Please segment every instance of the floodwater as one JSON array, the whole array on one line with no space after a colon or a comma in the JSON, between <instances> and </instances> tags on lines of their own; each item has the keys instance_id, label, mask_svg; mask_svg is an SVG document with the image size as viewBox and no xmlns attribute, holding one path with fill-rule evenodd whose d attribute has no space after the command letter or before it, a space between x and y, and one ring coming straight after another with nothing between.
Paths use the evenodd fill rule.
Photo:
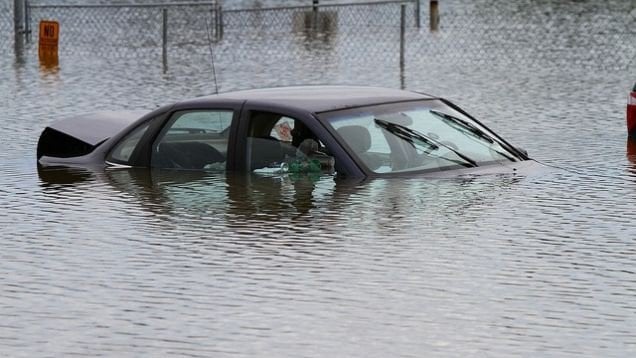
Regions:
<instances>
[{"instance_id":1,"label":"floodwater","mask_svg":"<svg viewBox=\"0 0 636 358\"><path fill-rule=\"evenodd\" d=\"M538 61L481 60L450 47L448 60L431 63L420 51L407 46L404 86L448 97L548 166L531 174L432 180L405 179L346 182L327 177L271 177L201 174L175 174L143 170L37 170L34 149L41 129L58 117L97 110L151 109L174 100L214 92L213 72L206 51L173 54L165 74L159 57L125 53L62 52L58 69L40 68L35 48L29 48L23 62L17 64L7 43L0 58L0 107L5 116L0 127L0 238L0 355L9 357L62 356L330 357L462 357L555 356L626 357L636 355L636 152L625 139L625 106L627 95L636 78L636 34L633 26L603 43L606 29L616 31L617 19L628 25L631 2L563 1L559 8L546 0L532 14L562 11L546 35L532 22L516 24L538 46L519 45L499 51L535 56ZM370 35L303 42L287 33L253 48L234 42L239 31L228 28L225 43L219 43L215 69L220 90L291 84L336 83L399 87L402 83L394 55L378 49ZM463 27L451 25L452 15L473 11L463 2L450 2L442 14L449 26L438 33L439 38ZM275 50L288 47L301 57L286 56L266 46L276 43ZM496 25L488 30L493 39L509 38ZM409 44L428 32L409 32Z\"/></svg>"}]
</instances>

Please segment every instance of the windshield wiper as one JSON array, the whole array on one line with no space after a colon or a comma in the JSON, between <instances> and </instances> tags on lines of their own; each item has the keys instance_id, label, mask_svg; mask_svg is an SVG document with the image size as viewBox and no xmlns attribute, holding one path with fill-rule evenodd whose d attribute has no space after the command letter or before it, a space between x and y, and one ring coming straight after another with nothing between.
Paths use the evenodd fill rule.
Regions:
<instances>
[{"instance_id":1,"label":"windshield wiper","mask_svg":"<svg viewBox=\"0 0 636 358\"><path fill-rule=\"evenodd\" d=\"M435 141L428 137L405 126L380 119L375 119L376 124L402 139L412 144L414 140L422 142L427 146L433 150L439 149L439 145L433 142Z\"/></svg>"},{"instance_id":2,"label":"windshield wiper","mask_svg":"<svg viewBox=\"0 0 636 358\"><path fill-rule=\"evenodd\" d=\"M444 121L448 123L452 126L470 135L479 139L482 139L491 144L496 144L495 140L483 131L475 126L466 121L456 117L440 112L434 110L430 110L430 114L431 113ZM489 150L490 149L500 155L511 161L515 161L515 159L508 155L489 146Z\"/></svg>"},{"instance_id":3,"label":"windshield wiper","mask_svg":"<svg viewBox=\"0 0 636 358\"><path fill-rule=\"evenodd\" d=\"M402 139L414 146L414 142L424 143L427 146L432 150L437 150L441 146L451 151L464 161L458 161L442 156L435 156L467 167L478 167L477 162L449 146L417 131L402 125L375 118L374 120L377 125Z\"/></svg>"},{"instance_id":4,"label":"windshield wiper","mask_svg":"<svg viewBox=\"0 0 636 358\"><path fill-rule=\"evenodd\" d=\"M474 136L484 140L492 144L494 141L492 138L480 129L466 121L456 117L440 112L434 110L430 110L430 114L431 113L441 119L448 123L455 124L454 127L459 127L465 131L467 131Z\"/></svg>"}]
</instances>

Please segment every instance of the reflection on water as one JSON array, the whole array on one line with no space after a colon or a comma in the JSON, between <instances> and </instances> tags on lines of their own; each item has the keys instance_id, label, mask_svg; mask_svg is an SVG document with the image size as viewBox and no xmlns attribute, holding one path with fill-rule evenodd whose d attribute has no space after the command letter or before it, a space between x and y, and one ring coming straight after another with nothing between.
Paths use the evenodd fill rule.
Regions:
<instances>
[{"instance_id":1,"label":"reflection on water","mask_svg":"<svg viewBox=\"0 0 636 358\"><path fill-rule=\"evenodd\" d=\"M577 355L621 355L628 350L603 348L615 341L628 342L636 338L629 326L636 313L629 283L634 250L629 248L631 221L636 218L623 208L599 204L594 186L605 187L609 182L590 183L578 189L568 189L579 180L567 172L557 171L528 176L511 175L449 179L407 179L348 182L326 177L295 177L239 176L174 171L41 169L30 193L17 194L24 205L9 210L9 217L31 222L11 225L5 244L12 273L2 277L10 291L3 295L3 309L9 314L3 330L14 341L4 346L36 355L43 352L84 354L97 350L112 355L157 352L190 352L194 355L243 356L268 352L264 355L349 356L409 356L423 350L434 354L463 356L477 350L496 355L528 355L541 350ZM50 330L60 335L55 345L24 344ZM624 189L605 197L616 205L615 196L635 197ZM30 177L27 168L12 175ZM26 213L42 212L46 220Z\"/></svg>"},{"instance_id":2,"label":"reflection on water","mask_svg":"<svg viewBox=\"0 0 636 358\"><path fill-rule=\"evenodd\" d=\"M634 138L628 138L626 142L626 157L630 165L628 167L628 171L632 176L636 176L636 139Z\"/></svg>"},{"instance_id":3,"label":"reflection on water","mask_svg":"<svg viewBox=\"0 0 636 358\"><path fill-rule=\"evenodd\" d=\"M461 204L471 205L475 200L464 200L487 190L483 185L491 185L500 189L507 187L525 178L514 174L497 175L494 182L488 180L483 183L478 176L460 177L453 179L419 179L357 180L336 179L330 175L302 174L260 175L256 174L220 173L150 169L117 169L95 170L72 168L38 168L38 174L44 194L62 195L69 188L105 186L122 196L135 198L141 209L157 215L170 215L171 210L206 211L213 208L229 217L247 220L263 217L273 221L313 214L314 210L339 208L358 197L389 197L391 209L409 209L397 202L412 202L411 191L418 192L416 202L434 201L431 195L439 199L438 195L462 195Z\"/></svg>"},{"instance_id":4,"label":"reflection on water","mask_svg":"<svg viewBox=\"0 0 636 358\"><path fill-rule=\"evenodd\" d=\"M0 55L0 106L5 111L0 130L0 228L0 354L4 356L134 356L267 357L560 356L627 357L636 355L635 257L636 143L625 140L625 98L634 81L627 71L615 71L596 62L585 43L593 43L601 28L617 26L613 19L626 17L628 2L577 2L541 5L548 11L577 8L558 17L569 29L561 42L548 43L539 66L527 68L498 61L487 68L467 60L460 65L407 55L407 86L451 98L493 129L543 162L563 168L511 174L443 179L406 178L347 182L328 176L268 176L141 170L39 169L35 162L36 140L42 129L55 118L98 110L145 109L214 91L208 52L185 51L170 58L170 72L163 74L155 53L134 58L61 56L59 68L42 69L31 52L19 65ZM217 47L219 80L224 90L285 84L328 83L398 86L393 48L363 36L343 53L343 37L301 32L298 36L274 37L263 43L247 40L254 50L239 58ZM525 8L515 19L523 40L541 44L535 22L523 22ZM448 1L441 6L470 11L477 5ZM477 30L500 37L498 24L485 24ZM267 55L290 44L294 52L285 57ZM490 47L490 36L479 36ZM570 59L585 59L583 66ZM578 31L588 25L595 31Z\"/></svg>"}]
</instances>

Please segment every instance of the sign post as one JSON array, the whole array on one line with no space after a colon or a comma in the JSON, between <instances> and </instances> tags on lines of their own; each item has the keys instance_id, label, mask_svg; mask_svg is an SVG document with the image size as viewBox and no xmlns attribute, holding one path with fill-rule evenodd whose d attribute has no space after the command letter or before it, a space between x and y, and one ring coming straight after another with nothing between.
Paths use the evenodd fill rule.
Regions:
<instances>
[{"instance_id":1,"label":"sign post","mask_svg":"<svg viewBox=\"0 0 636 358\"><path fill-rule=\"evenodd\" d=\"M430 31L434 32L438 30L440 21L439 8L439 4L438 0L430 0L429 7L429 13Z\"/></svg>"},{"instance_id":2,"label":"sign post","mask_svg":"<svg viewBox=\"0 0 636 358\"><path fill-rule=\"evenodd\" d=\"M59 23L56 21L41 20L39 26L39 45L38 50L40 64L46 67L53 67L58 65L58 54L59 32Z\"/></svg>"},{"instance_id":3,"label":"sign post","mask_svg":"<svg viewBox=\"0 0 636 358\"><path fill-rule=\"evenodd\" d=\"M19 63L23 61L24 50L25 30L25 0L14 0L14 48L16 57Z\"/></svg>"}]
</instances>

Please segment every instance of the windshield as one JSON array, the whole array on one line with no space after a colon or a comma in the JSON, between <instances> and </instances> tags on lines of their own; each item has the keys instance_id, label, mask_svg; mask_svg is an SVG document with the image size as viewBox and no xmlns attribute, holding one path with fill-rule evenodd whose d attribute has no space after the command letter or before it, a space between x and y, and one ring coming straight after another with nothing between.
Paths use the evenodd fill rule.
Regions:
<instances>
[{"instance_id":1,"label":"windshield","mask_svg":"<svg viewBox=\"0 0 636 358\"><path fill-rule=\"evenodd\" d=\"M331 125L353 153L367 168L376 173L393 173L397 172L446 170L464 167L474 167L497 163L515 161L519 160L516 155L510 152L488 129L438 100L421 101L383 105L326 113L321 116Z\"/></svg>"}]
</instances>

